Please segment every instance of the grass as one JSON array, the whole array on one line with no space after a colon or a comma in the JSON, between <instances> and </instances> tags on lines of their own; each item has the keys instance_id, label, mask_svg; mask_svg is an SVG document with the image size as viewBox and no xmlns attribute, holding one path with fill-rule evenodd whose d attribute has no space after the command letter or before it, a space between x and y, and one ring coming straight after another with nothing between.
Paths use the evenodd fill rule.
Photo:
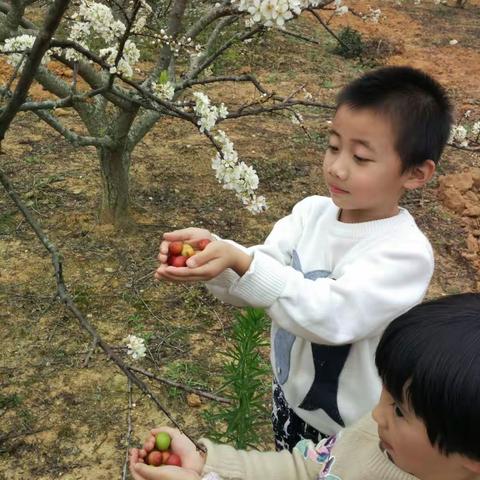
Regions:
<instances>
[{"instance_id":1,"label":"grass","mask_svg":"<svg viewBox=\"0 0 480 480\"><path fill-rule=\"evenodd\" d=\"M18 222L18 213L15 211L0 214L0 235L10 235L14 233L15 227Z\"/></svg>"}]
</instances>

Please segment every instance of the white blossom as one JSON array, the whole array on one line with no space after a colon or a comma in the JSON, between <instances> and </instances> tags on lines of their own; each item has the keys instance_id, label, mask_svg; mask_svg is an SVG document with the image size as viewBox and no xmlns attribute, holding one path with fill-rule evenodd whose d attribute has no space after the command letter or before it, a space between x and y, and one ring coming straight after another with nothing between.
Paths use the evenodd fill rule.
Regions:
<instances>
[{"instance_id":1,"label":"white blossom","mask_svg":"<svg viewBox=\"0 0 480 480\"><path fill-rule=\"evenodd\" d=\"M8 55L8 62L12 65L17 65L21 61L23 54L21 53L31 49L35 41L36 37L28 34L24 34L15 37L7 38L2 46L0 44L0 51L5 52L15 52ZM45 54L42 59L42 64L48 63L53 52L49 49Z\"/></svg>"},{"instance_id":2,"label":"white blossom","mask_svg":"<svg viewBox=\"0 0 480 480\"><path fill-rule=\"evenodd\" d=\"M152 84L152 89L153 93L162 99L169 101L173 99L175 92L175 86L169 81L164 83L156 82Z\"/></svg>"},{"instance_id":3,"label":"white blossom","mask_svg":"<svg viewBox=\"0 0 480 480\"><path fill-rule=\"evenodd\" d=\"M201 92L194 92L195 102L194 111L198 118L197 123L201 132L209 131L216 125L218 118L226 118L228 115L228 111L226 107L223 103L218 107L212 105L207 95Z\"/></svg>"},{"instance_id":4,"label":"white blossom","mask_svg":"<svg viewBox=\"0 0 480 480\"><path fill-rule=\"evenodd\" d=\"M472 127L472 134L476 136L480 134L480 121L478 121L474 123Z\"/></svg>"},{"instance_id":5,"label":"white blossom","mask_svg":"<svg viewBox=\"0 0 480 480\"><path fill-rule=\"evenodd\" d=\"M143 338L132 335L128 335L124 340L127 345L128 350L127 352L129 356L130 354L134 360L145 357L146 348L144 342L145 342Z\"/></svg>"},{"instance_id":6,"label":"white blossom","mask_svg":"<svg viewBox=\"0 0 480 480\"><path fill-rule=\"evenodd\" d=\"M254 191L258 188L259 181L258 176L254 168L246 164L242 161L239 162L238 155L234 148L233 144L223 131L219 130L215 140L221 145L221 152L217 153L212 162L212 167L216 172L216 177L219 182L222 183L224 188L235 192L247 209L253 213L258 213L263 211L267 208L264 196L257 196Z\"/></svg>"},{"instance_id":7,"label":"white blossom","mask_svg":"<svg viewBox=\"0 0 480 480\"><path fill-rule=\"evenodd\" d=\"M275 26L273 27L283 28L286 21L292 19L295 15L299 15L303 9L310 7L318 7L321 0L231 0L232 4L236 5L239 12L247 13L249 17L246 22L246 26L251 26L256 23L260 23L268 27Z\"/></svg>"}]
</instances>

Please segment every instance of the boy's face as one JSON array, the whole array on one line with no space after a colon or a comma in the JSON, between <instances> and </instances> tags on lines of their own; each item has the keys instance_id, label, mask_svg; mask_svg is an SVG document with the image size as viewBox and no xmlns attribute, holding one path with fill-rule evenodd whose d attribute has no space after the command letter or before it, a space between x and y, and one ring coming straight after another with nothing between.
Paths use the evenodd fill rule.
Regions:
<instances>
[{"instance_id":1,"label":"boy's face","mask_svg":"<svg viewBox=\"0 0 480 480\"><path fill-rule=\"evenodd\" d=\"M332 122L328 149L325 155L323 167L324 176L333 201L342 211L340 219L345 222L355 223L391 217L398 213L398 203L409 175L408 171L403 173L401 160L395 149L395 136L391 123L387 117L369 109L353 109L343 104L337 111Z\"/></svg>"},{"instance_id":2,"label":"boy's face","mask_svg":"<svg viewBox=\"0 0 480 480\"><path fill-rule=\"evenodd\" d=\"M424 424L405 403L398 404L384 387L380 400L371 415L378 425L378 432L381 444L381 448L387 452L391 460L402 470L413 475L422 480L455 480L473 478L478 478L465 466L470 461L457 454L444 455L435 447L431 444Z\"/></svg>"}]
</instances>

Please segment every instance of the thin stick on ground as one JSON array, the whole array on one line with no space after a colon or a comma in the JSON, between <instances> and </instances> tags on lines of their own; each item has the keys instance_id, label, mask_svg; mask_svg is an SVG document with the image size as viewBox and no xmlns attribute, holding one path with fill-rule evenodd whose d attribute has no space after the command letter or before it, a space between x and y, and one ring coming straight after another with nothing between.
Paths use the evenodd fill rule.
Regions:
<instances>
[{"instance_id":1,"label":"thin stick on ground","mask_svg":"<svg viewBox=\"0 0 480 480\"><path fill-rule=\"evenodd\" d=\"M181 389L188 392L197 394L199 396L222 403L231 404L232 402L231 400L196 388L192 387L167 379L157 376L149 372L144 370L137 367L128 367L133 371L140 373L152 379L162 383L169 386Z\"/></svg>"},{"instance_id":2,"label":"thin stick on ground","mask_svg":"<svg viewBox=\"0 0 480 480\"><path fill-rule=\"evenodd\" d=\"M130 379L128 379L128 403L127 424L126 447L125 459L122 472L122 480L126 480L128 460L130 444L132 428L131 414L132 412L132 385Z\"/></svg>"},{"instance_id":3,"label":"thin stick on ground","mask_svg":"<svg viewBox=\"0 0 480 480\"><path fill-rule=\"evenodd\" d=\"M137 377L113 350L110 345L101 338L94 327L85 317L78 308L69 293L63 278L63 264L61 256L56 247L47 237L37 222L33 217L30 211L21 200L13 188L4 172L0 168L0 181L8 194L23 215L28 224L31 226L39 240L50 253L53 265L57 287L57 296L78 320L81 326L91 335L93 339L106 354L131 381L134 384L153 401L158 408L165 414L172 424L186 435L196 446L200 450L204 451L204 447L199 444L183 430L181 426L142 380Z\"/></svg>"}]
</instances>

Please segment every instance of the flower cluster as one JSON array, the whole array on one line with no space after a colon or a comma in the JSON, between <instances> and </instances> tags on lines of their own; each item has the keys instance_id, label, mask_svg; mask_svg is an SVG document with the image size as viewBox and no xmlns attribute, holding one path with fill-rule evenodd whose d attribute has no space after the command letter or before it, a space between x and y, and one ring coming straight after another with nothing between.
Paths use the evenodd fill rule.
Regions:
<instances>
[{"instance_id":1,"label":"flower cluster","mask_svg":"<svg viewBox=\"0 0 480 480\"><path fill-rule=\"evenodd\" d=\"M134 360L145 357L146 349L143 338L133 335L129 335L123 340L126 342L128 350L127 353L132 356Z\"/></svg>"},{"instance_id":2,"label":"flower cluster","mask_svg":"<svg viewBox=\"0 0 480 480\"><path fill-rule=\"evenodd\" d=\"M349 9L348 6L344 5L343 4L343 0L336 0L334 1L335 9L335 13L340 16L345 14L348 13Z\"/></svg>"},{"instance_id":3,"label":"flower cluster","mask_svg":"<svg viewBox=\"0 0 480 480\"><path fill-rule=\"evenodd\" d=\"M175 92L175 86L169 81L163 82L165 83L160 82L156 82L152 83L152 90L155 95L164 100L168 100L169 101L173 99Z\"/></svg>"},{"instance_id":4,"label":"flower cluster","mask_svg":"<svg viewBox=\"0 0 480 480\"><path fill-rule=\"evenodd\" d=\"M78 12L72 15L73 23L70 30L69 39L88 49L92 40L100 40L109 47L100 49L99 53L111 66L110 73L121 73L128 77L133 76L133 67L138 61L140 57L140 52L133 41L127 40L124 47L122 57L116 66L114 64L118 52L118 48L112 45L121 38L127 28L120 20L116 20L110 8L106 5L88 0L82 0L80 4ZM145 11L141 11L131 29L132 32L137 33L143 29L146 23L147 19ZM65 53L66 57L71 60L80 60L82 55L73 49L67 49ZM151 11L151 7L146 2L142 2L142 6L147 13Z\"/></svg>"},{"instance_id":5,"label":"flower cluster","mask_svg":"<svg viewBox=\"0 0 480 480\"><path fill-rule=\"evenodd\" d=\"M233 144L223 131L220 129L214 139L221 145L221 150L212 161L212 167L216 172L216 177L219 183L223 183L223 187L229 190L233 190L242 201L246 208L253 213L258 213L263 211L267 208L264 196L257 196L254 191L258 188L259 180L256 171L250 166L246 165L243 161L239 161L238 154L234 148Z\"/></svg>"},{"instance_id":6,"label":"flower cluster","mask_svg":"<svg viewBox=\"0 0 480 480\"><path fill-rule=\"evenodd\" d=\"M194 43L191 37L185 37L175 38L174 36L170 35L162 28L160 31L160 35L155 35L151 42L154 44L161 44L169 46L174 56L178 57L182 49L188 52L192 55L198 54L202 47L200 44L194 44Z\"/></svg>"},{"instance_id":7,"label":"flower cluster","mask_svg":"<svg viewBox=\"0 0 480 480\"><path fill-rule=\"evenodd\" d=\"M3 52L9 53L7 62L13 65L17 65L21 60L24 52L32 48L35 41L36 37L28 34L24 34L18 36L6 39L3 45L4 46L0 45L0 51ZM42 64L45 64L49 62L52 51L48 50L42 59Z\"/></svg>"},{"instance_id":8,"label":"flower cluster","mask_svg":"<svg viewBox=\"0 0 480 480\"><path fill-rule=\"evenodd\" d=\"M197 125L199 126L200 132L209 131L214 127L219 118L226 118L228 114L228 110L223 103L218 107L212 105L207 95L201 92L194 92L195 102L194 111L198 118Z\"/></svg>"},{"instance_id":9,"label":"flower cluster","mask_svg":"<svg viewBox=\"0 0 480 480\"><path fill-rule=\"evenodd\" d=\"M127 77L131 77L133 73L132 65L136 64L140 57L140 53L134 42L127 40L123 49L122 56L119 61L117 67L113 66L115 62L118 52L117 47L110 47L99 50L100 56L106 59L107 62L112 65L110 69L110 73L114 73L118 72L123 74Z\"/></svg>"},{"instance_id":10,"label":"flower cluster","mask_svg":"<svg viewBox=\"0 0 480 480\"><path fill-rule=\"evenodd\" d=\"M125 31L125 25L120 21L115 19L111 10L108 6L100 3L83 0L80 4L78 13L72 16L76 21L74 25L76 32L79 36L78 40L84 40L85 34L95 33L108 44L121 37Z\"/></svg>"},{"instance_id":11,"label":"flower cluster","mask_svg":"<svg viewBox=\"0 0 480 480\"><path fill-rule=\"evenodd\" d=\"M316 7L320 4L320 0L232 0L232 4L238 4L237 8L239 12L247 12L250 16L250 23L260 23L268 27L276 26L283 29L285 22L300 14L303 9L310 7Z\"/></svg>"},{"instance_id":12,"label":"flower cluster","mask_svg":"<svg viewBox=\"0 0 480 480\"><path fill-rule=\"evenodd\" d=\"M461 147L468 147L470 143L478 144L480 140L480 120L471 125L471 127L466 127L460 124L453 126L450 133L449 143L455 144Z\"/></svg>"}]
</instances>

